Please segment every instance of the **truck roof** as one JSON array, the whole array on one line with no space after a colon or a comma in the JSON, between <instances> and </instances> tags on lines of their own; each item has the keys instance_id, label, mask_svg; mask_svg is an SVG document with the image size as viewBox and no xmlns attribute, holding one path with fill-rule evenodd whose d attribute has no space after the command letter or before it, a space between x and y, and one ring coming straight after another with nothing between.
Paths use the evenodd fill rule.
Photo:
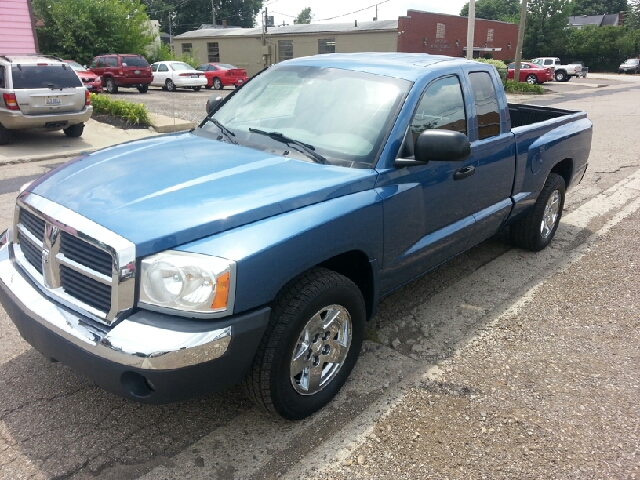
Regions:
<instances>
[{"instance_id":1,"label":"truck roof","mask_svg":"<svg viewBox=\"0 0 640 480\"><path fill-rule=\"evenodd\" d=\"M382 75L414 81L426 74L425 67L431 67L440 66L450 68L454 66L469 65L478 65L479 62L454 57L416 53L376 52L366 53L349 53L327 54L296 58L282 63L288 65L298 65L339 68Z\"/></svg>"}]
</instances>

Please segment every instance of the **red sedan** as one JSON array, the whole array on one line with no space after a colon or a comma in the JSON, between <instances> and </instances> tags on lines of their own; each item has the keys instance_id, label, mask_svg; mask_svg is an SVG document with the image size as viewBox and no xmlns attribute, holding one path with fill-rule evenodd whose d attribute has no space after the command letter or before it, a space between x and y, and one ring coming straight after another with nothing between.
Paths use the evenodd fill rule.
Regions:
<instances>
[{"instance_id":1,"label":"red sedan","mask_svg":"<svg viewBox=\"0 0 640 480\"><path fill-rule=\"evenodd\" d=\"M530 84L541 84L553 79L553 68L549 67L544 67L528 62L522 62L521 65L519 77L519 82L526 82ZM515 63L508 64L508 70L507 79L514 79L515 69Z\"/></svg>"},{"instance_id":2,"label":"red sedan","mask_svg":"<svg viewBox=\"0 0 640 480\"><path fill-rule=\"evenodd\" d=\"M83 66L76 62L72 60L65 60L76 73L83 83L84 86L91 92L102 93L103 89L100 76L99 76L94 73L89 71Z\"/></svg>"},{"instance_id":3,"label":"red sedan","mask_svg":"<svg viewBox=\"0 0 640 480\"><path fill-rule=\"evenodd\" d=\"M234 66L229 64L215 63L208 63L197 66L197 70L205 72L205 75L207 79L207 85L204 87L208 89L212 88L216 89L222 89L226 86L231 86L238 87L246 82L247 80L246 70Z\"/></svg>"}]
</instances>

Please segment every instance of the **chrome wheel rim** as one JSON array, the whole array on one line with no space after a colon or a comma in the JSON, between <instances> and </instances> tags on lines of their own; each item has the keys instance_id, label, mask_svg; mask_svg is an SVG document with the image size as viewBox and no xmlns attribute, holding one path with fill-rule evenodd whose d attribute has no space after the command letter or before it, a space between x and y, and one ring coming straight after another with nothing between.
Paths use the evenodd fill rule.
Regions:
<instances>
[{"instance_id":1,"label":"chrome wheel rim","mask_svg":"<svg viewBox=\"0 0 640 480\"><path fill-rule=\"evenodd\" d=\"M294 347L290 365L290 380L294 389L301 395L312 395L317 393L327 386L336 376L347 358L352 338L352 323L350 315L344 307L334 304L323 308L310 318L302 330Z\"/></svg>"},{"instance_id":2,"label":"chrome wheel rim","mask_svg":"<svg viewBox=\"0 0 640 480\"><path fill-rule=\"evenodd\" d=\"M560 204L560 195L557 189L551 195L545 206L543 218L540 227L540 231L542 239L548 238L551 234L558 220Z\"/></svg>"},{"instance_id":3,"label":"chrome wheel rim","mask_svg":"<svg viewBox=\"0 0 640 480\"><path fill-rule=\"evenodd\" d=\"M214 84L214 88L216 89L220 89L221 84L220 80L216 79L215 78Z\"/></svg>"},{"instance_id":4,"label":"chrome wheel rim","mask_svg":"<svg viewBox=\"0 0 640 480\"><path fill-rule=\"evenodd\" d=\"M530 77L527 77L527 83L531 84L532 85L536 83L536 79L532 76L528 76Z\"/></svg>"}]
</instances>

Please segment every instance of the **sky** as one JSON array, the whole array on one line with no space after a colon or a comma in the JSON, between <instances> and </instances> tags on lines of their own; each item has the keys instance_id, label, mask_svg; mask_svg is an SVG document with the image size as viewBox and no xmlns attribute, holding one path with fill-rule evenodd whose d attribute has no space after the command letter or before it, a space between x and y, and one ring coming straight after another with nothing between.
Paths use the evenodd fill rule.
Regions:
<instances>
[{"instance_id":1,"label":"sky","mask_svg":"<svg viewBox=\"0 0 640 480\"><path fill-rule=\"evenodd\" d=\"M385 20L396 19L400 16L406 15L408 9L458 15L462 7L469 0L355 0L266 0L262 6L268 9L269 16L274 16L275 25L293 24L293 20L303 8L310 7L313 15L312 23L349 23L355 20L364 21L372 21L376 11L375 4L378 3L378 20ZM258 16L258 27L262 24ZM362 10L356 13L350 13L358 10Z\"/></svg>"}]
</instances>

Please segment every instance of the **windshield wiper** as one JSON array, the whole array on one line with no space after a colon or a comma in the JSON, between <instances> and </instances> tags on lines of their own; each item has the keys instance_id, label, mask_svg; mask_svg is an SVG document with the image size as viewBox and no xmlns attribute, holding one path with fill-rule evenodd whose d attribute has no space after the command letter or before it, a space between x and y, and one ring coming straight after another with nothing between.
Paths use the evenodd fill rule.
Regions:
<instances>
[{"instance_id":1,"label":"windshield wiper","mask_svg":"<svg viewBox=\"0 0 640 480\"><path fill-rule=\"evenodd\" d=\"M234 144L238 144L238 142L231 137L235 137L235 133L230 130L226 127L220 122L216 119L212 117L209 117L204 120L212 122L215 126L219 128L225 137L226 136L229 141Z\"/></svg>"},{"instance_id":2,"label":"windshield wiper","mask_svg":"<svg viewBox=\"0 0 640 480\"><path fill-rule=\"evenodd\" d=\"M286 136L279 132L269 132L254 128L249 128L250 132L267 136L288 146L294 145L298 147L298 151L306 155L317 163L327 164L327 160L321 155L315 152L315 147L312 145L304 143Z\"/></svg>"}]
</instances>

